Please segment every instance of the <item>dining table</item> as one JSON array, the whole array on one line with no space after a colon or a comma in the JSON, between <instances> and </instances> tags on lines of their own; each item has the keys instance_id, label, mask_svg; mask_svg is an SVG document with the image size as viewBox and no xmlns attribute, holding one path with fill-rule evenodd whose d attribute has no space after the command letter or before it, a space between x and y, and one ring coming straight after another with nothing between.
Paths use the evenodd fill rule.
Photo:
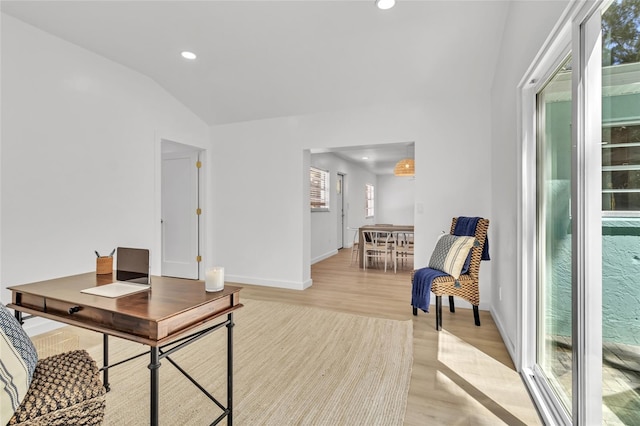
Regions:
<instances>
[{"instance_id":1,"label":"dining table","mask_svg":"<svg viewBox=\"0 0 640 426\"><path fill-rule=\"evenodd\" d=\"M414 225L404 225L382 224L375 224L371 225L367 225L359 227L359 231L358 240L361 244L358 244L359 256L359 267L362 268L364 267L364 240L364 231L375 231L390 232L395 234L404 232L409 233L414 233Z\"/></svg>"}]
</instances>

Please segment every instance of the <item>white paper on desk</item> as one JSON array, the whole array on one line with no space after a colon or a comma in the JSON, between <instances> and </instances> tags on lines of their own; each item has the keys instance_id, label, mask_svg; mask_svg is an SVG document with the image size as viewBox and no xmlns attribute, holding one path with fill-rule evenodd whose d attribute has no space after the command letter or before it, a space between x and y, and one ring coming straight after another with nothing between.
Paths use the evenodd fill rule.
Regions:
<instances>
[{"instance_id":1,"label":"white paper on desk","mask_svg":"<svg viewBox=\"0 0 640 426\"><path fill-rule=\"evenodd\" d=\"M92 294L95 295L113 298L135 293L149 290L150 286L148 285L124 282L114 282L114 283L93 287L81 290L82 293Z\"/></svg>"}]
</instances>

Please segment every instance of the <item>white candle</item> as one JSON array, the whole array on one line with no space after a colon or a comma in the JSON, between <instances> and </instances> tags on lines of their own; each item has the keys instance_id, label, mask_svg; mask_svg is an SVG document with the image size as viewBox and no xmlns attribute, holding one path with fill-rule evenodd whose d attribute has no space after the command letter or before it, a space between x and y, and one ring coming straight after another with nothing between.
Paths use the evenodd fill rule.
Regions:
<instances>
[{"instance_id":1,"label":"white candle","mask_svg":"<svg viewBox=\"0 0 640 426\"><path fill-rule=\"evenodd\" d=\"M223 290L224 286L224 267L217 266L207 270L205 276L205 288L207 292L215 292Z\"/></svg>"}]
</instances>

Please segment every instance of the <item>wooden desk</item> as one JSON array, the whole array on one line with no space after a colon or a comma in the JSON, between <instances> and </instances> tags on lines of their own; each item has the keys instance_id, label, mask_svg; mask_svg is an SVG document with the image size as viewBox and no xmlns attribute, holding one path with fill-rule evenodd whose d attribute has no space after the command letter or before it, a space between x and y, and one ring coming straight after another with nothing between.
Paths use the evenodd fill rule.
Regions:
<instances>
[{"instance_id":1,"label":"wooden desk","mask_svg":"<svg viewBox=\"0 0 640 426\"><path fill-rule=\"evenodd\" d=\"M364 249L365 243L363 231L383 231L396 233L403 232L407 232L414 233L414 225L367 225L359 228L359 248L358 246L359 254L359 267L363 269L364 263Z\"/></svg>"},{"instance_id":2,"label":"wooden desk","mask_svg":"<svg viewBox=\"0 0 640 426\"><path fill-rule=\"evenodd\" d=\"M22 323L24 313L49 319L103 333L103 378L105 389L109 390L108 369L145 353L111 365L108 364L108 336L116 336L150 346L150 381L151 391L150 418L152 426L158 424L158 400L160 359L165 358L177 367L169 355L178 350L222 327L227 327L227 406L225 407L209 394L204 393L224 411L212 424L217 423L226 417L228 426L232 424L232 347L233 311L244 306L238 302L241 287L227 286L220 292L206 293L204 282L191 280L152 276L151 281L151 290L116 298L103 297L79 292L84 289L113 282L113 275L97 275L92 272L83 274L16 286L8 287L12 292L12 303L7 306L15 310L17 319ZM225 315L227 319L215 325L210 324ZM195 382L187 373L181 371L186 377Z\"/></svg>"}]
</instances>

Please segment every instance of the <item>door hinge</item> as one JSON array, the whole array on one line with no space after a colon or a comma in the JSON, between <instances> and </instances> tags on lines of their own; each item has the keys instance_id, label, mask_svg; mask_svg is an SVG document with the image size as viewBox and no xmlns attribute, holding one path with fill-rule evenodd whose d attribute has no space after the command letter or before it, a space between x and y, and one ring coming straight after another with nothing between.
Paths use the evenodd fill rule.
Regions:
<instances>
[{"instance_id":1,"label":"door hinge","mask_svg":"<svg viewBox=\"0 0 640 426\"><path fill-rule=\"evenodd\" d=\"M196 168L200 169L202 165L201 161L197 160L199 161L196 161Z\"/></svg>"},{"instance_id":2,"label":"door hinge","mask_svg":"<svg viewBox=\"0 0 640 426\"><path fill-rule=\"evenodd\" d=\"M202 211L201 208L197 208L196 211L196 215L201 215Z\"/></svg>"},{"instance_id":3,"label":"door hinge","mask_svg":"<svg viewBox=\"0 0 640 426\"><path fill-rule=\"evenodd\" d=\"M202 261L202 258L199 254L197 257L196 255L196 260L198 263Z\"/></svg>"}]
</instances>

